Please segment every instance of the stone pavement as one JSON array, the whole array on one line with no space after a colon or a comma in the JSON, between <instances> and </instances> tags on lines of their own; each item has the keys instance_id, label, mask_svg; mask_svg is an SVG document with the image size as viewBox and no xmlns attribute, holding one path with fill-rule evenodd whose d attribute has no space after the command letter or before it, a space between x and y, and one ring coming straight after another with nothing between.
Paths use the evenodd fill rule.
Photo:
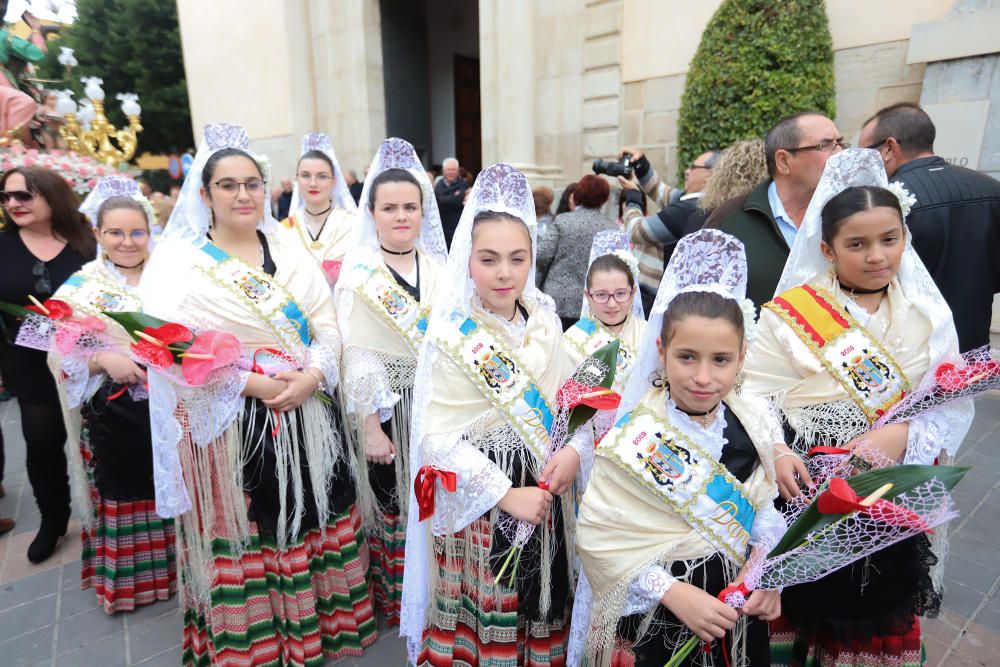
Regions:
<instances>
[{"instance_id":1,"label":"stone pavement","mask_svg":"<svg viewBox=\"0 0 1000 667\"><path fill-rule=\"evenodd\" d=\"M0 539L0 665L68 667L136 665L175 667L180 664L181 619L175 599L143 607L137 612L109 617L97 607L94 591L80 591L80 539L75 521L53 557L41 565L31 565L24 555L40 521L24 468L24 448L16 402L0 403L0 418L6 443L7 468L4 480L7 496L0 501L0 515L18 519L14 532ZM988 396L978 400L976 418L958 457L958 464L973 466L954 494L962 516L951 525L951 551L946 570L947 590L941 615L925 622L928 667L1000 664L1000 439L1000 396ZM386 631L363 658L341 664L390 666L405 664L405 647L394 631Z\"/></svg>"}]
</instances>

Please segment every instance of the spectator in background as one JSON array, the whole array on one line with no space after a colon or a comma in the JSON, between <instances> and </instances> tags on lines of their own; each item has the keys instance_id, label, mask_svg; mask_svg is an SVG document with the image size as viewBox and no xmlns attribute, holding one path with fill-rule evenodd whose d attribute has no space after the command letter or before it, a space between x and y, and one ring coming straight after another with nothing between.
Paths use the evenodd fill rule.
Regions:
<instances>
[{"instance_id":1,"label":"spectator in background","mask_svg":"<svg viewBox=\"0 0 1000 667\"><path fill-rule=\"evenodd\" d=\"M758 185L767 180L767 171L763 139L749 139L735 142L724 150L713 168L703 191L703 195L698 201L698 210L691 214L684 230L685 234L701 229L708 217L717 207L733 198L746 195Z\"/></svg>"},{"instance_id":2,"label":"spectator in background","mask_svg":"<svg viewBox=\"0 0 1000 667\"><path fill-rule=\"evenodd\" d=\"M655 170L642 152L634 148L624 147L618 156L630 155L634 168L634 175L632 179L619 178L619 183L626 192L626 205L622 218L640 265L640 290L644 311L649 312L665 266L679 238L683 236L688 217L697 210L697 203L710 173L719 155L718 151L707 151L701 154L690 163L685 171L684 193L675 203L669 203L670 189L658 176ZM644 216L641 208L642 190L662 208L656 214Z\"/></svg>"},{"instance_id":3,"label":"spectator in background","mask_svg":"<svg viewBox=\"0 0 1000 667\"><path fill-rule=\"evenodd\" d=\"M172 184L169 189L169 196L172 201L176 203L176 202L181 190L181 186L176 184Z\"/></svg>"},{"instance_id":4,"label":"spectator in background","mask_svg":"<svg viewBox=\"0 0 1000 667\"><path fill-rule=\"evenodd\" d=\"M280 181L281 191L277 200L277 208L276 219L280 221L284 220L288 217L290 206L292 200L293 188L292 183L290 179L285 178Z\"/></svg>"},{"instance_id":5,"label":"spectator in background","mask_svg":"<svg viewBox=\"0 0 1000 667\"><path fill-rule=\"evenodd\" d=\"M153 192L152 188L148 180L144 178L138 178L137 181L140 190L144 197L148 199L150 198Z\"/></svg>"},{"instance_id":6,"label":"spectator in background","mask_svg":"<svg viewBox=\"0 0 1000 667\"><path fill-rule=\"evenodd\" d=\"M572 211L577 207L573 197L573 193L578 184L574 182L567 185L561 194L559 203L555 212L555 216Z\"/></svg>"},{"instance_id":7,"label":"spectator in background","mask_svg":"<svg viewBox=\"0 0 1000 667\"><path fill-rule=\"evenodd\" d=\"M348 186L349 191L356 204L359 202L363 189L363 183L359 182L355 170L346 170L345 175L345 182Z\"/></svg>"},{"instance_id":8,"label":"spectator in background","mask_svg":"<svg viewBox=\"0 0 1000 667\"><path fill-rule=\"evenodd\" d=\"M588 266L588 258L594 235L599 231L616 228L616 224L600 211L610 196L610 187L604 178L591 174L581 178L573 192L576 208L569 212L557 215L548 228L546 235L538 241L537 264L536 272L544 274L542 290L555 300L557 313L561 318L564 330L579 320L582 304L582 290Z\"/></svg>"},{"instance_id":9,"label":"spectator in background","mask_svg":"<svg viewBox=\"0 0 1000 667\"><path fill-rule=\"evenodd\" d=\"M965 351L989 344L993 294L1000 292L1000 182L986 175L963 167L950 164L932 152L937 130L929 116L915 103L899 103L880 110L864 124L859 140L861 146L879 151L891 182L898 181L917 199L906 219L913 245L951 309L958 335L960 350Z\"/></svg>"},{"instance_id":10,"label":"spectator in background","mask_svg":"<svg viewBox=\"0 0 1000 667\"><path fill-rule=\"evenodd\" d=\"M554 217L551 211L551 207L554 201L554 191L550 188L543 185L532 190L537 223L538 223L538 237L541 238L544 234L547 227Z\"/></svg>"},{"instance_id":11,"label":"spectator in background","mask_svg":"<svg viewBox=\"0 0 1000 667\"><path fill-rule=\"evenodd\" d=\"M442 179L435 185L434 189L446 241L449 248L462 212L465 193L469 186L467 182L460 177L460 167L457 158L449 157L442 162Z\"/></svg>"}]
</instances>

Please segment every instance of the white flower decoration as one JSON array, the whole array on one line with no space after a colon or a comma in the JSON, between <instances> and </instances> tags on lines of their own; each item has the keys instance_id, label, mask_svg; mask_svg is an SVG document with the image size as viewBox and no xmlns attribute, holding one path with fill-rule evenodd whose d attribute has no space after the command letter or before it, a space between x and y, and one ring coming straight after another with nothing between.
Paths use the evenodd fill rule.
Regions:
<instances>
[{"instance_id":1,"label":"white flower decoration","mask_svg":"<svg viewBox=\"0 0 1000 667\"><path fill-rule=\"evenodd\" d=\"M745 330L744 335L746 344L749 345L757 337L758 331L758 327L756 322L757 316L757 310L752 300L744 298L739 304L743 313Z\"/></svg>"},{"instance_id":2,"label":"white flower decoration","mask_svg":"<svg viewBox=\"0 0 1000 667\"><path fill-rule=\"evenodd\" d=\"M916 197L906 189L902 182L895 181L887 185L887 189L897 197L904 220L908 215L913 205L917 203Z\"/></svg>"},{"instance_id":3,"label":"white flower decoration","mask_svg":"<svg viewBox=\"0 0 1000 667\"><path fill-rule=\"evenodd\" d=\"M259 154L255 156L255 160L260 168L265 184L270 184L271 180L271 164L269 158L263 154Z\"/></svg>"},{"instance_id":4,"label":"white flower decoration","mask_svg":"<svg viewBox=\"0 0 1000 667\"><path fill-rule=\"evenodd\" d=\"M157 223L158 216L150 201L140 193L132 196L132 198L140 204L144 211L147 218L150 230L151 232L153 228Z\"/></svg>"},{"instance_id":5,"label":"white flower decoration","mask_svg":"<svg viewBox=\"0 0 1000 667\"><path fill-rule=\"evenodd\" d=\"M632 273L637 273L639 269L638 262L633 253L627 250L619 248L615 250L612 254L624 262Z\"/></svg>"}]
</instances>

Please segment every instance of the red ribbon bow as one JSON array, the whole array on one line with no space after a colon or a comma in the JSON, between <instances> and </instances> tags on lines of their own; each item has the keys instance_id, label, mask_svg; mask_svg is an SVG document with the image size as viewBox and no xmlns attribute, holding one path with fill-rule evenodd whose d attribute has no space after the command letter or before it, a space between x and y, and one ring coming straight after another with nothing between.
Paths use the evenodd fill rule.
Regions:
<instances>
[{"instance_id":1,"label":"red ribbon bow","mask_svg":"<svg viewBox=\"0 0 1000 667\"><path fill-rule=\"evenodd\" d=\"M435 481L440 480L442 487L449 492L455 492L457 488L457 474L452 471L441 470L432 466L425 465L419 470L414 483L414 491L419 509L419 521L424 521L435 513Z\"/></svg>"},{"instance_id":2,"label":"red ribbon bow","mask_svg":"<svg viewBox=\"0 0 1000 667\"><path fill-rule=\"evenodd\" d=\"M821 446L816 446L807 451L807 457L811 458L818 455L843 455L850 454L852 450L843 447Z\"/></svg>"},{"instance_id":3,"label":"red ribbon bow","mask_svg":"<svg viewBox=\"0 0 1000 667\"><path fill-rule=\"evenodd\" d=\"M830 478L829 488L819 495L816 502L817 510L823 514L848 514L855 511L870 515L874 519L893 525L914 529L929 533L933 532L926 523L917 513L883 499L879 499L869 506L863 505L862 500L846 480L839 478Z\"/></svg>"}]
</instances>

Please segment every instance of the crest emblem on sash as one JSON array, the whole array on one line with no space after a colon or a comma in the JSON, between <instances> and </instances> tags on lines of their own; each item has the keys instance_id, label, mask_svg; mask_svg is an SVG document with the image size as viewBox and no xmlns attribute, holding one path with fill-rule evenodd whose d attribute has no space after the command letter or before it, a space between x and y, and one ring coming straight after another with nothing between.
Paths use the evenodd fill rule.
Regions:
<instances>
[{"instance_id":1,"label":"crest emblem on sash","mask_svg":"<svg viewBox=\"0 0 1000 667\"><path fill-rule=\"evenodd\" d=\"M619 345L618 353L616 363L618 369L622 369L629 363L631 358L631 354L625 349L624 345Z\"/></svg>"},{"instance_id":2,"label":"crest emblem on sash","mask_svg":"<svg viewBox=\"0 0 1000 667\"><path fill-rule=\"evenodd\" d=\"M860 355L855 355L849 362L843 362L843 366L848 372L849 377L857 390L867 395L873 392L879 393L882 388L894 378L891 368L865 347Z\"/></svg>"},{"instance_id":3,"label":"crest emblem on sash","mask_svg":"<svg viewBox=\"0 0 1000 667\"><path fill-rule=\"evenodd\" d=\"M250 274L245 274L237 277L234 281L249 299L256 302L265 297L270 287L270 283L260 279Z\"/></svg>"},{"instance_id":4,"label":"crest emblem on sash","mask_svg":"<svg viewBox=\"0 0 1000 667\"><path fill-rule=\"evenodd\" d=\"M378 299L389 315L394 316L406 309L407 303L403 295L395 289L387 289L378 294Z\"/></svg>"},{"instance_id":5,"label":"crest emblem on sash","mask_svg":"<svg viewBox=\"0 0 1000 667\"><path fill-rule=\"evenodd\" d=\"M102 292L97 295L93 305L99 310L104 311L116 311L121 301L120 296L110 293Z\"/></svg>"},{"instance_id":6,"label":"crest emblem on sash","mask_svg":"<svg viewBox=\"0 0 1000 667\"><path fill-rule=\"evenodd\" d=\"M496 349L491 345L481 358L474 362L479 372L489 387L499 393L502 386L510 382L517 371L517 367L511 359Z\"/></svg>"},{"instance_id":7,"label":"crest emblem on sash","mask_svg":"<svg viewBox=\"0 0 1000 667\"><path fill-rule=\"evenodd\" d=\"M673 486L673 480L680 478L684 474L686 467L691 461L691 454L685 449L675 444L674 440L657 431L654 438L646 448L646 454L640 453L636 454L637 459L644 462L644 466L660 486Z\"/></svg>"}]
</instances>

